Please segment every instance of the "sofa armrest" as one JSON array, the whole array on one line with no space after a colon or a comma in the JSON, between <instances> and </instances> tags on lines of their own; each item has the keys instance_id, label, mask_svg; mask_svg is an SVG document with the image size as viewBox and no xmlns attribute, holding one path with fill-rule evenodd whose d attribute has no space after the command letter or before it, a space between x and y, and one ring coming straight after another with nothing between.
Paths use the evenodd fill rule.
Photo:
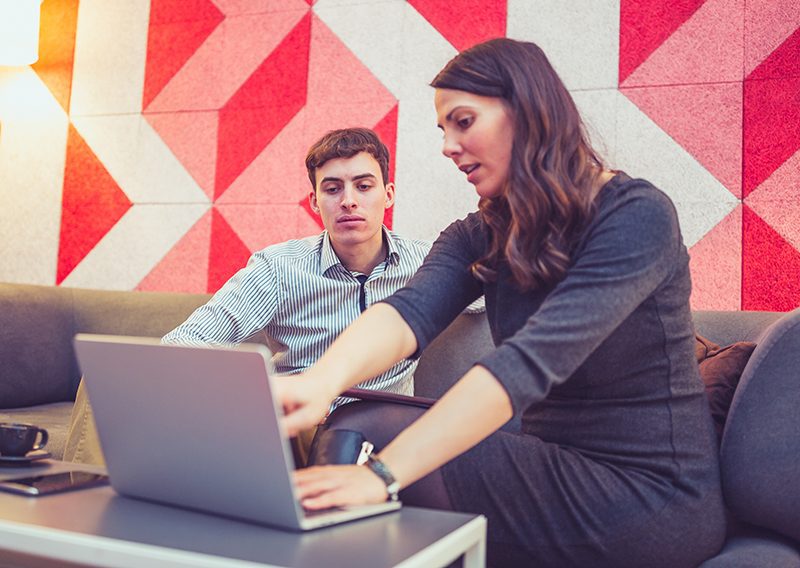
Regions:
<instances>
[{"instance_id":1,"label":"sofa armrest","mask_svg":"<svg viewBox=\"0 0 800 568\"><path fill-rule=\"evenodd\" d=\"M726 503L738 520L773 530L800 541L800 485L797 480L800 469L800 376L800 309L784 315L764 333L743 372L731 405L721 443L721 465L723 490Z\"/></svg>"},{"instance_id":2,"label":"sofa armrest","mask_svg":"<svg viewBox=\"0 0 800 568\"><path fill-rule=\"evenodd\" d=\"M718 555L700 565L700 568L749 568L757 566L772 567L793 567L800 566L800 545L776 533L753 527L744 527L728 538L723 548Z\"/></svg>"}]
</instances>

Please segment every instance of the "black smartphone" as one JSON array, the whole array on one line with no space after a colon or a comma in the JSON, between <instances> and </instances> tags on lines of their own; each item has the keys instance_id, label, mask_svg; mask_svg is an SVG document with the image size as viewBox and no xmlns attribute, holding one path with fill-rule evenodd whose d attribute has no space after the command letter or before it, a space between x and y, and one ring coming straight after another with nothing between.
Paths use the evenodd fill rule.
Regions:
<instances>
[{"instance_id":1,"label":"black smartphone","mask_svg":"<svg viewBox=\"0 0 800 568\"><path fill-rule=\"evenodd\" d=\"M0 481L0 490L30 496L39 496L108 484L108 475L79 471L71 471L73 472L55 473L8 479Z\"/></svg>"}]
</instances>

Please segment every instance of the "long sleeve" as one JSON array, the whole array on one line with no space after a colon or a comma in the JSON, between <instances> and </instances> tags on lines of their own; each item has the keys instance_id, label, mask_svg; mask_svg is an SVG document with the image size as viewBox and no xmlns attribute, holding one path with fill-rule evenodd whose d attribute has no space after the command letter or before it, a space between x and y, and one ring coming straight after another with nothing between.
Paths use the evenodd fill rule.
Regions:
<instances>
[{"instance_id":1,"label":"long sleeve","mask_svg":"<svg viewBox=\"0 0 800 568\"><path fill-rule=\"evenodd\" d=\"M234 344L242 342L255 332L264 329L275 315L281 298L280 274L276 271L270 258L262 252L253 255L249 260L247 265L236 274L204 305L200 307L182 324L165 336L162 341L166 343L193 344Z\"/></svg>"},{"instance_id":2,"label":"long sleeve","mask_svg":"<svg viewBox=\"0 0 800 568\"><path fill-rule=\"evenodd\" d=\"M477 252L473 245L473 236L481 222L477 214L472 214L463 220L454 222L440 234L422 265L407 285L384 301L397 309L415 333L418 345L416 356L470 304L469 312L479 312L481 303L478 299L483 292L481 283L471 274L470 265L477 257Z\"/></svg>"}]
</instances>

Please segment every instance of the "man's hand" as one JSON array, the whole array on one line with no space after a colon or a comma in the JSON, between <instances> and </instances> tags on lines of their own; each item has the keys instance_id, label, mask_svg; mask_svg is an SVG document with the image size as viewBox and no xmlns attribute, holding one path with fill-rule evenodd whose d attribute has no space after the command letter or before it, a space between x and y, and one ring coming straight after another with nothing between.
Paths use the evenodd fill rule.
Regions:
<instances>
[{"instance_id":1,"label":"man's hand","mask_svg":"<svg viewBox=\"0 0 800 568\"><path fill-rule=\"evenodd\" d=\"M387 489L383 481L367 467L362 465L337 465L312 467L294 471L294 480L302 506L307 509L312 510L323 509L336 506L359 505L384 502L387 498Z\"/></svg>"},{"instance_id":2,"label":"man's hand","mask_svg":"<svg viewBox=\"0 0 800 568\"><path fill-rule=\"evenodd\" d=\"M284 410L283 423L289 437L295 436L301 431L318 425L326 415L333 399L338 395L325 380L320 380L308 372L296 375L276 377L275 382L278 400Z\"/></svg>"}]
</instances>

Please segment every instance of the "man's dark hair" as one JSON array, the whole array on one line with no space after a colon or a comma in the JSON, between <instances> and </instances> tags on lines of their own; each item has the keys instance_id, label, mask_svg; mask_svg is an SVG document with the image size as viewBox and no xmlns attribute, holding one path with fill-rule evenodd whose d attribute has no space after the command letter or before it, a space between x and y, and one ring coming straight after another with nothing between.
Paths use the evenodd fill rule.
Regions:
<instances>
[{"instance_id":1,"label":"man's dark hair","mask_svg":"<svg viewBox=\"0 0 800 568\"><path fill-rule=\"evenodd\" d=\"M380 167L384 184L388 183L389 171L389 151L374 131L367 128L348 128L329 131L309 149L305 162L312 188L316 189L316 170L330 160L340 158L350 158L361 152L367 152L377 161Z\"/></svg>"}]
</instances>

